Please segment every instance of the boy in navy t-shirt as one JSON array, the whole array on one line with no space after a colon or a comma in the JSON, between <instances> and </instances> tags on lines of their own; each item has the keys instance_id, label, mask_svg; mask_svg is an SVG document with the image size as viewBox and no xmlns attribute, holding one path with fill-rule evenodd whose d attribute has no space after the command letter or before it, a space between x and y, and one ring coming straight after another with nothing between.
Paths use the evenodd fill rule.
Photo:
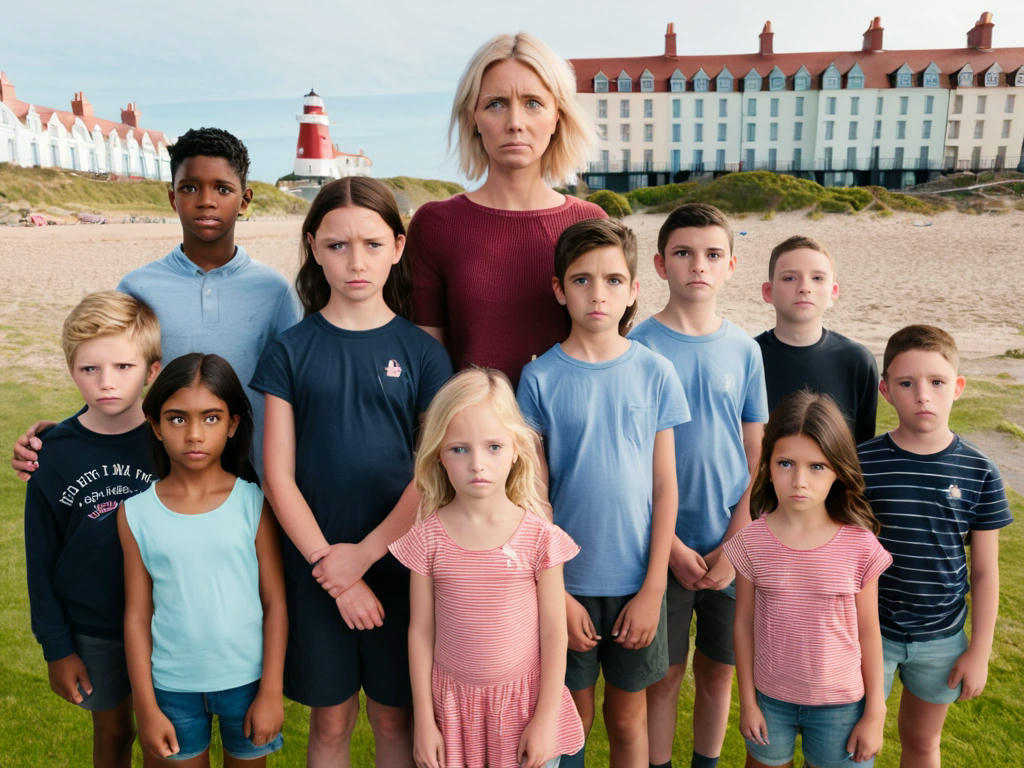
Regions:
<instances>
[{"instance_id":1,"label":"boy in navy t-shirt","mask_svg":"<svg viewBox=\"0 0 1024 768\"><path fill-rule=\"evenodd\" d=\"M65 699L92 712L95 766L119 766L128 760L133 739L130 692L123 645L124 590L122 556L116 528L116 511L120 502L150 486L153 466L149 433L141 408L142 391L160 368L160 327L150 307L126 294L110 291L88 295L70 314L63 325L62 342L70 373L86 404L83 410L47 431L42 463L27 483L25 507L25 545L32 628L47 662L51 689Z\"/></svg>"}]
</instances>

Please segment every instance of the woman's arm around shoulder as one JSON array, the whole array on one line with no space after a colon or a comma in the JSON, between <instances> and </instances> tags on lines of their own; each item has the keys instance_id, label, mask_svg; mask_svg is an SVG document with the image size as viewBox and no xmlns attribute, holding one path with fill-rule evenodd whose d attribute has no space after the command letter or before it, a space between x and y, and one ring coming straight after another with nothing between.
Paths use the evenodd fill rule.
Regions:
<instances>
[{"instance_id":1,"label":"woman's arm around shoulder","mask_svg":"<svg viewBox=\"0 0 1024 768\"><path fill-rule=\"evenodd\" d=\"M255 550L258 563L260 600L263 608L263 657L262 674L257 694L245 716L243 727L244 733L258 746L266 744L273 740L280 731L284 721L283 700L283 670L288 628L283 569L278 528L269 504L264 501L255 539Z\"/></svg>"},{"instance_id":2,"label":"woman's arm around shoulder","mask_svg":"<svg viewBox=\"0 0 1024 768\"><path fill-rule=\"evenodd\" d=\"M133 704L137 719L140 745L146 752L161 758L169 757L179 751L174 726L158 707L154 690L151 665L152 645L151 623L153 614L152 581L142 559L138 545L128 522L124 502L118 508L117 526L124 557L125 597L124 635L126 660L132 690Z\"/></svg>"}]
</instances>

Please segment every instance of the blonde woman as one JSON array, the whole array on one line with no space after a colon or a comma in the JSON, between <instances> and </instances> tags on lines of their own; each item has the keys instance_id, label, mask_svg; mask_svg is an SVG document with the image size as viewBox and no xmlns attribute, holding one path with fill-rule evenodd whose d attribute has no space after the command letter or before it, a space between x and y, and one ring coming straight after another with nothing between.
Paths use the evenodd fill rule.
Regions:
<instances>
[{"instance_id":1,"label":"blonde woman","mask_svg":"<svg viewBox=\"0 0 1024 768\"><path fill-rule=\"evenodd\" d=\"M474 54L459 82L451 113L448 143L456 145L462 171L470 180L485 179L477 189L450 199L421 205L410 225L407 252L412 262L414 322L446 344L456 370L474 364L498 368L516 384L523 365L569 334L569 318L551 294L554 246L563 229L580 220L606 217L600 207L560 193L551 187L567 181L584 166L593 131L575 101L575 78L568 65L536 37L521 33L493 37Z\"/></svg>"}]
</instances>

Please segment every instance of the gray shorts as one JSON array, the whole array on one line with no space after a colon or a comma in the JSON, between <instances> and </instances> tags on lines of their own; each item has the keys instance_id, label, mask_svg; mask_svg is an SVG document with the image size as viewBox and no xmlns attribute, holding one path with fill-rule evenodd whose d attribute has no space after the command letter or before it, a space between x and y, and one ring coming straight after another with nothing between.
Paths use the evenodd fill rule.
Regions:
<instances>
[{"instance_id":1,"label":"gray shorts","mask_svg":"<svg viewBox=\"0 0 1024 768\"><path fill-rule=\"evenodd\" d=\"M124 701L131 693L123 642L79 634L75 633L72 637L76 652L85 665L93 688L92 695L86 695L79 685L80 692L84 698L79 706L90 711L105 711L114 709Z\"/></svg>"},{"instance_id":2,"label":"gray shorts","mask_svg":"<svg viewBox=\"0 0 1024 768\"><path fill-rule=\"evenodd\" d=\"M733 627L735 608L735 592L734 583L721 590L705 590L691 591L682 586L670 571L667 584L668 642L669 664L674 665L686 663L689 650L690 628L693 615L697 615L696 630L696 648L709 659L720 664L735 665L733 647Z\"/></svg>"},{"instance_id":3,"label":"gray shorts","mask_svg":"<svg viewBox=\"0 0 1024 768\"><path fill-rule=\"evenodd\" d=\"M625 649L612 638L611 630L620 612L633 595L610 597L574 596L587 611L598 634L602 638L595 647L586 652L568 651L566 675L566 685L571 690L583 690L595 685L602 669L606 682L626 692L637 692L643 690L663 677L667 671L668 661L666 622L666 604L663 598L658 627L654 639L648 647L640 649Z\"/></svg>"}]
</instances>

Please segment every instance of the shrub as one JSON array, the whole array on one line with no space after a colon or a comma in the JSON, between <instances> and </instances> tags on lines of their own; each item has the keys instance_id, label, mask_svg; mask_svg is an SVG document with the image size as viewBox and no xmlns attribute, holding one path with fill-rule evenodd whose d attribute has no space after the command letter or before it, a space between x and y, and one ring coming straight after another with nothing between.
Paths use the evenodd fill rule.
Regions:
<instances>
[{"instance_id":1,"label":"shrub","mask_svg":"<svg viewBox=\"0 0 1024 768\"><path fill-rule=\"evenodd\" d=\"M625 196L610 190L600 190L590 194L587 198L588 201L598 205L611 217L616 218L620 218L631 214L632 210L629 202Z\"/></svg>"}]
</instances>

